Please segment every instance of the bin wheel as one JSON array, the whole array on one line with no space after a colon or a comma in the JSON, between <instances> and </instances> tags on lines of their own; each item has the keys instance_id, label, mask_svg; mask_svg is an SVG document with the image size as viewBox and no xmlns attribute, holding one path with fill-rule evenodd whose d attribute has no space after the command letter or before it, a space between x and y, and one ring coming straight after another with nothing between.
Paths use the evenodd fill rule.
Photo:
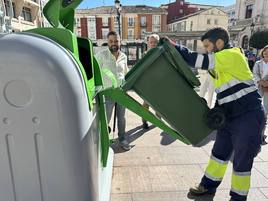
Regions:
<instances>
[{"instance_id":1,"label":"bin wheel","mask_svg":"<svg viewBox=\"0 0 268 201\"><path fill-rule=\"evenodd\" d=\"M219 108L214 108L210 110L209 111L206 115L206 123L209 128L215 130L222 128L224 126L226 118L225 111L224 113L223 109Z\"/></svg>"}]
</instances>

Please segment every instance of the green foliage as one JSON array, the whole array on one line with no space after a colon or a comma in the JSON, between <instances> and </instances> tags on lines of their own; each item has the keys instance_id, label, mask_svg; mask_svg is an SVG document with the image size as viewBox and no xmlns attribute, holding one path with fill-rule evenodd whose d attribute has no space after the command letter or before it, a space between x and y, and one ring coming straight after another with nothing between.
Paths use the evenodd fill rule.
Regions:
<instances>
[{"instance_id":1,"label":"green foliage","mask_svg":"<svg viewBox=\"0 0 268 201\"><path fill-rule=\"evenodd\" d=\"M261 49L268 44L268 29L260 31L258 31L254 33L250 39L249 44L251 45L249 46L257 49Z\"/></svg>"}]
</instances>

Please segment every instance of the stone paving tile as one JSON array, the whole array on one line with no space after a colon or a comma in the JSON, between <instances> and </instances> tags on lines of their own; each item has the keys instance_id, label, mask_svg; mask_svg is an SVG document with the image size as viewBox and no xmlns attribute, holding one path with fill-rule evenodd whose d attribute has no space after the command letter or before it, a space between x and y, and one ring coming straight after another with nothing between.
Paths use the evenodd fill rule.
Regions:
<instances>
[{"instance_id":1,"label":"stone paving tile","mask_svg":"<svg viewBox=\"0 0 268 201\"><path fill-rule=\"evenodd\" d=\"M112 189L112 193L123 193L142 192L151 192L152 190L152 182L149 176L148 175L149 171L149 167L148 167L142 166L144 167L130 167L132 168L126 167L114 167L113 172Z\"/></svg>"},{"instance_id":2,"label":"stone paving tile","mask_svg":"<svg viewBox=\"0 0 268 201\"><path fill-rule=\"evenodd\" d=\"M266 146L262 146L262 151L258 154L258 158L259 157L264 161L268 162L268 153L267 155L268 151L268 145L264 145ZM268 130L268 129L266 129L266 134Z\"/></svg>"},{"instance_id":3,"label":"stone paving tile","mask_svg":"<svg viewBox=\"0 0 268 201\"><path fill-rule=\"evenodd\" d=\"M133 201L132 196L132 194L111 194L111 196L110 201Z\"/></svg>"},{"instance_id":4,"label":"stone paving tile","mask_svg":"<svg viewBox=\"0 0 268 201\"><path fill-rule=\"evenodd\" d=\"M248 195L248 199L246 200L251 201L268 201L268 200L260 190L256 188L252 188L254 189L251 189ZM228 201L230 198L229 194L229 190L225 189L223 190L219 189L216 193L216 194L213 200L216 201Z\"/></svg>"},{"instance_id":5,"label":"stone paving tile","mask_svg":"<svg viewBox=\"0 0 268 201\"><path fill-rule=\"evenodd\" d=\"M218 190L215 196L214 196L192 197L188 195L188 191L163 192L159 192L139 193L133 193L132 197L134 201L192 201L228 201L230 198L229 194L229 190ZM248 199L248 201L268 201L268 200L259 189L252 189L249 194Z\"/></svg>"},{"instance_id":6,"label":"stone paving tile","mask_svg":"<svg viewBox=\"0 0 268 201\"><path fill-rule=\"evenodd\" d=\"M261 187L268 187L268 179L263 176L256 168L253 168L252 171L251 182L251 186L252 188ZM228 167L226 171L225 176L220 186L219 185L219 189L229 189L231 185L231 180L232 168L232 164L229 163ZM206 165L202 165L204 164L200 165L205 172Z\"/></svg>"},{"instance_id":7,"label":"stone paving tile","mask_svg":"<svg viewBox=\"0 0 268 201\"><path fill-rule=\"evenodd\" d=\"M268 162L257 162L254 164L254 168L256 168L262 175L268 179Z\"/></svg>"},{"instance_id":8,"label":"stone paving tile","mask_svg":"<svg viewBox=\"0 0 268 201\"><path fill-rule=\"evenodd\" d=\"M142 192L167 191L188 190L190 186L194 184L202 175L202 171L198 165L174 165L170 166L152 166L130 167L115 167L114 170L112 185L112 193L125 193Z\"/></svg>"},{"instance_id":9,"label":"stone paving tile","mask_svg":"<svg viewBox=\"0 0 268 201\"><path fill-rule=\"evenodd\" d=\"M213 143L215 142L212 142L207 145L200 148L203 149L209 157L211 155L211 151L213 147Z\"/></svg>"},{"instance_id":10,"label":"stone paving tile","mask_svg":"<svg viewBox=\"0 0 268 201\"><path fill-rule=\"evenodd\" d=\"M188 200L187 196L187 192L185 191L181 191L183 192L161 192L143 193L133 193L133 201L184 201Z\"/></svg>"},{"instance_id":11,"label":"stone paving tile","mask_svg":"<svg viewBox=\"0 0 268 201\"><path fill-rule=\"evenodd\" d=\"M198 165L171 165L169 166L153 166L149 167L149 175L151 180L152 188L153 191L171 191L188 190L190 186L191 186L196 183L203 173L202 172Z\"/></svg>"},{"instance_id":12,"label":"stone paving tile","mask_svg":"<svg viewBox=\"0 0 268 201\"><path fill-rule=\"evenodd\" d=\"M198 148L194 148L190 147L185 153L185 148L181 147L165 147L161 146L155 147L137 147L132 148L129 152L125 152L116 154L116 159L114 162L114 166L134 166L141 165L139 166L148 165L157 165L188 164L207 163L208 157L202 149Z\"/></svg>"},{"instance_id":13,"label":"stone paving tile","mask_svg":"<svg viewBox=\"0 0 268 201\"><path fill-rule=\"evenodd\" d=\"M162 162L161 155L160 157L159 147L149 147L151 148L145 147L135 147L130 150L130 151L117 154L116 156L116 160L114 162L114 167L121 166L139 166L150 165L161 164Z\"/></svg>"},{"instance_id":14,"label":"stone paving tile","mask_svg":"<svg viewBox=\"0 0 268 201\"><path fill-rule=\"evenodd\" d=\"M192 164L203 163L207 163L207 162L209 158L205 152L202 149L198 148L191 147L187 147L187 152L184 147L166 147L166 148L161 150L161 153L160 153L164 161L171 164Z\"/></svg>"},{"instance_id":15,"label":"stone paving tile","mask_svg":"<svg viewBox=\"0 0 268 201\"><path fill-rule=\"evenodd\" d=\"M260 191L264 194L268 201L268 188L260 188Z\"/></svg>"}]
</instances>

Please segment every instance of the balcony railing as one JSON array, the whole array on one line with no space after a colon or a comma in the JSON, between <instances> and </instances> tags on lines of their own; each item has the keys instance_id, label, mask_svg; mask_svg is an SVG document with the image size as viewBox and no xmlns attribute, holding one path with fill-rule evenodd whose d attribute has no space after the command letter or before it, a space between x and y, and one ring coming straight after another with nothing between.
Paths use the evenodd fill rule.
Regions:
<instances>
[{"instance_id":1,"label":"balcony railing","mask_svg":"<svg viewBox=\"0 0 268 201\"><path fill-rule=\"evenodd\" d=\"M129 27L134 27L135 23L133 22L130 23L129 21L128 26Z\"/></svg>"},{"instance_id":2,"label":"balcony railing","mask_svg":"<svg viewBox=\"0 0 268 201\"><path fill-rule=\"evenodd\" d=\"M251 24L252 22L252 18L247 18L249 19L245 19L237 20L236 23L237 26L247 26Z\"/></svg>"},{"instance_id":3,"label":"balcony railing","mask_svg":"<svg viewBox=\"0 0 268 201\"><path fill-rule=\"evenodd\" d=\"M128 35L127 38L133 40L134 40L134 35Z\"/></svg>"},{"instance_id":4,"label":"balcony railing","mask_svg":"<svg viewBox=\"0 0 268 201\"><path fill-rule=\"evenodd\" d=\"M142 27L146 27L147 25L147 23L145 22L141 22L140 25Z\"/></svg>"},{"instance_id":5,"label":"balcony railing","mask_svg":"<svg viewBox=\"0 0 268 201\"><path fill-rule=\"evenodd\" d=\"M108 22L102 22L102 26L104 27L108 27L109 26Z\"/></svg>"}]
</instances>

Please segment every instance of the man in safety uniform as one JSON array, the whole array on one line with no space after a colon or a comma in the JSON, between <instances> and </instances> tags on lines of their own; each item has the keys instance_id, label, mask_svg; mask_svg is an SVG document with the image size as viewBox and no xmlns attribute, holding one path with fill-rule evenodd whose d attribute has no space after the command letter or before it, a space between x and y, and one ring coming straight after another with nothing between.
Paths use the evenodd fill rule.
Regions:
<instances>
[{"instance_id":1,"label":"man in safety uniform","mask_svg":"<svg viewBox=\"0 0 268 201\"><path fill-rule=\"evenodd\" d=\"M246 201L250 185L250 177L254 158L260 149L262 131L265 124L265 117L263 108L261 102L261 98L254 83L252 74L248 66L247 59L241 52L239 48L234 48L229 45L229 34L224 28L218 27L206 32L201 39L208 54L200 54L190 51L186 47L176 44L175 46L188 64L193 67L198 67L209 71L213 78L217 95L216 105L224 110L227 118L223 128L218 129L216 140L213 147L211 157L202 179L199 185L190 189L190 194L197 196L208 194L214 194L217 188L220 184L224 176L230 157L234 152L233 168L230 195L232 201Z\"/></svg>"}]
</instances>

